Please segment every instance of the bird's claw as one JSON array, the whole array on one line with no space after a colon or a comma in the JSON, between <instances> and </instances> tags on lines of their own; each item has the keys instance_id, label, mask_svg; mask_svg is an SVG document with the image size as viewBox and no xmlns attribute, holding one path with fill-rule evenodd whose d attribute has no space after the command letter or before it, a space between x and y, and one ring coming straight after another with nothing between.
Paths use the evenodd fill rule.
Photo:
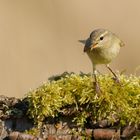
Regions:
<instances>
[{"instance_id":1,"label":"bird's claw","mask_svg":"<svg viewBox=\"0 0 140 140\"><path fill-rule=\"evenodd\" d=\"M118 77L113 77L112 79L116 82L114 83L120 84L120 81Z\"/></svg>"}]
</instances>

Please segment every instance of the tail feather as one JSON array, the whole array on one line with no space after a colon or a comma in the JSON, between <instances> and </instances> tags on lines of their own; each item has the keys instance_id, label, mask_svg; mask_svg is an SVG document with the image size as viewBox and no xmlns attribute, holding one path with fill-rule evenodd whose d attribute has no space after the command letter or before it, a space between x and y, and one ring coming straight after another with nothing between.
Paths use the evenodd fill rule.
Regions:
<instances>
[{"instance_id":1,"label":"tail feather","mask_svg":"<svg viewBox=\"0 0 140 140\"><path fill-rule=\"evenodd\" d=\"M78 40L79 42L85 45L86 44L86 40Z\"/></svg>"}]
</instances>

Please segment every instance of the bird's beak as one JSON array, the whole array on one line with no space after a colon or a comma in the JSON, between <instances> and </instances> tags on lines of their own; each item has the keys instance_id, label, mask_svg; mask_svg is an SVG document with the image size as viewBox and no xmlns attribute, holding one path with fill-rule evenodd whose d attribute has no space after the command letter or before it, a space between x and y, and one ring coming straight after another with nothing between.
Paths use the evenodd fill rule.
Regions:
<instances>
[{"instance_id":1,"label":"bird's beak","mask_svg":"<svg viewBox=\"0 0 140 140\"><path fill-rule=\"evenodd\" d=\"M84 51L83 49L84 52L91 51L95 48L97 47L97 42L94 42L94 44L91 38L89 38L85 41L81 40L83 41L79 41L85 44Z\"/></svg>"},{"instance_id":2,"label":"bird's beak","mask_svg":"<svg viewBox=\"0 0 140 140\"><path fill-rule=\"evenodd\" d=\"M91 51L96 48L97 48L97 43L95 43L90 47L90 51Z\"/></svg>"},{"instance_id":3,"label":"bird's beak","mask_svg":"<svg viewBox=\"0 0 140 140\"><path fill-rule=\"evenodd\" d=\"M84 52L87 52L89 49L91 51L97 47L97 43L95 43L89 46L90 47L85 46L84 48Z\"/></svg>"}]
</instances>

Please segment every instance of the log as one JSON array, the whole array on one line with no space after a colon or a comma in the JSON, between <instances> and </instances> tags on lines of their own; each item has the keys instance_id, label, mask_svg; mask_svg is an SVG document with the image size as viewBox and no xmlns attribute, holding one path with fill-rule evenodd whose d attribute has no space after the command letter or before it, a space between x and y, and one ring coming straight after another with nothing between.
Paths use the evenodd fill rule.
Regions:
<instances>
[{"instance_id":1,"label":"log","mask_svg":"<svg viewBox=\"0 0 140 140\"><path fill-rule=\"evenodd\" d=\"M93 136L95 140L103 139L106 140L113 140L111 139L116 140L120 140L120 130L112 129L94 129L93 132Z\"/></svg>"},{"instance_id":2,"label":"log","mask_svg":"<svg viewBox=\"0 0 140 140\"><path fill-rule=\"evenodd\" d=\"M28 134L18 132L14 131L16 132L11 132L8 137L9 140L44 140L42 138L33 136Z\"/></svg>"}]
</instances>

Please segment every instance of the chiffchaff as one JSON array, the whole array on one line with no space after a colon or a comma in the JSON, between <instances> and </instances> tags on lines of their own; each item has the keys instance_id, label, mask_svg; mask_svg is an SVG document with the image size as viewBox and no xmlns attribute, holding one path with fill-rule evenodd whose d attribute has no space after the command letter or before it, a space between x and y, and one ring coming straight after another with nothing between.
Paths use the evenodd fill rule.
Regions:
<instances>
[{"instance_id":1,"label":"chiffchaff","mask_svg":"<svg viewBox=\"0 0 140 140\"><path fill-rule=\"evenodd\" d=\"M119 54L120 48L120 47L124 46L124 43L113 33L108 30L104 29L95 29L90 35L88 39L84 41L85 40L81 40L79 41L85 44L84 48L84 52L86 52L90 59L92 63L93 67L93 75L95 79L95 83L94 81L95 87L95 91L99 93L101 91L97 80L96 73L96 66L100 64L105 64L107 68L111 71L114 76L115 81L119 83L119 78L117 76L109 66L109 63Z\"/></svg>"}]
</instances>

